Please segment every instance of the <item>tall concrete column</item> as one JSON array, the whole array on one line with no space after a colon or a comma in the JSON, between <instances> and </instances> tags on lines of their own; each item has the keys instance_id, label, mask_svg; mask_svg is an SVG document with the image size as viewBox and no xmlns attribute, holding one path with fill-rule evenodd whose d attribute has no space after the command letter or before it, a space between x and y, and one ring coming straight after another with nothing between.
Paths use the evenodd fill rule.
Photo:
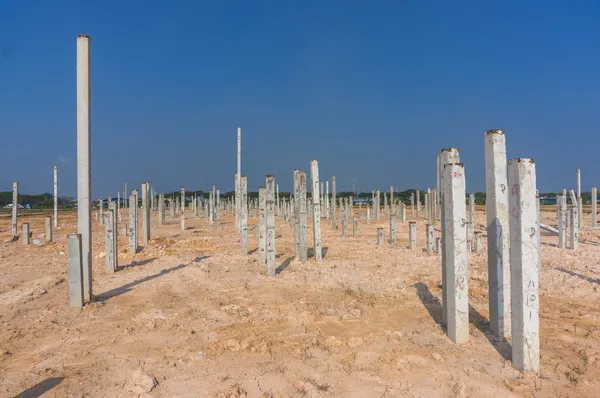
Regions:
<instances>
[{"instance_id":1,"label":"tall concrete column","mask_svg":"<svg viewBox=\"0 0 600 398\"><path fill-rule=\"evenodd\" d=\"M105 265L106 271L111 273L116 271L118 264L117 265L118 259L117 236L116 219L117 219L114 206L109 206L109 208L105 214Z\"/></svg>"},{"instance_id":2,"label":"tall concrete column","mask_svg":"<svg viewBox=\"0 0 600 398\"><path fill-rule=\"evenodd\" d=\"M248 254L248 250L247 246L248 240L248 215L247 192L247 176L240 176L240 217L241 239L242 253L244 256Z\"/></svg>"},{"instance_id":3,"label":"tall concrete column","mask_svg":"<svg viewBox=\"0 0 600 398\"><path fill-rule=\"evenodd\" d=\"M330 218L330 208L329 189L329 183L328 179L325 183L325 205L324 203L325 208L326 218Z\"/></svg>"},{"instance_id":4,"label":"tall concrete column","mask_svg":"<svg viewBox=\"0 0 600 398\"><path fill-rule=\"evenodd\" d=\"M503 129L487 130L484 136L486 183L486 204L488 253L488 276L490 327L496 336L509 337L511 330L511 305L510 300L511 276L509 243L509 196L507 170L506 139Z\"/></svg>"},{"instance_id":5,"label":"tall concrete column","mask_svg":"<svg viewBox=\"0 0 600 398\"><path fill-rule=\"evenodd\" d=\"M22 226L23 240L23 244L25 245L29 245L30 243L30 238L31 234L30 231L30 227L29 223L23 223Z\"/></svg>"},{"instance_id":6,"label":"tall concrete column","mask_svg":"<svg viewBox=\"0 0 600 398\"><path fill-rule=\"evenodd\" d=\"M444 223L445 218L444 211L444 190L445 186L444 179L443 168L446 164L459 162L459 153L457 148L443 148L440 153L440 186L441 208L440 215L441 223L442 239L441 244L444 249L445 247L445 239L444 235L445 227ZM447 271L446 273L447 266L445 253L445 249L442 250L442 307L446 308L448 301L447 284L446 279ZM445 327L447 324L447 310L442 310L442 322Z\"/></svg>"},{"instance_id":7,"label":"tall concrete column","mask_svg":"<svg viewBox=\"0 0 600 398\"><path fill-rule=\"evenodd\" d=\"M53 210L53 217L54 227L57 228L58 226L58 170L57 165L53 166L54 177L53 186L53 199L54 203Z\"/></svg>"},{"instance_id":8,"label":"tall concrete column","mask_svg":"<svg viewBox=\"0 0 600 398\"><path fill-rule=\"evenodd\" d=\"M416 234L417 236L416 227L416 222L414 221L410 221L409 224L408 248L412 250L416 248Z\"/></svg>"},{"instance_id":9,"label":"tall concrete column","mask_svg":"<svg viewBox=\"0 0 600 398\"><path fill-rule=\"evenodd\" d=\"M124 183L124 189L123 194L124 202L123 206L126 208L130 208L128 199L129 198L129 194L128 190L127 183Z\"/></svg>"},{"instance_id":10,"label":"tall concrete column","mask_svg":"<svg viewBox=\"0 0 600 398\"><path fill-rule=\"evenodd\" d=\"M129 208L129 241L130 253L133 254L137 253L138 245L137 230L137 207L136 196L133 190L129 200L130 207Z\"/></svg>"},{"instance_id":11,"label":"tall concrete column","mask_svg":"<svg viewBox=\"0 0 600 398\"><path fill-rule=\"evenodd\" d=\"M428 254L430 254L434 253L435 249L434 244L434 226L431 224L427 224L426 227L426 250ZM432 201L434 201L436 197L431 197Z\"/></svg>"},{"instance_id":12,"label":"tall concrete column","mask_svg":"<svg viewBox=\"0 0 600 398\"><path fill-rule=\"evenodd\" d=\"M556 198L559 203L558 219L557 221L558 227L558 231L559 243L558 241L559 248L563 249L566 248L567 223L567 202L566 189L563 189L561 195Z\"/></svg>"},{"instance_id":13,"label":"tall concrete column","mask_svg":"<svg viewBox=\"0 0 600 398\"><path fill-rule=\"evenodd\" d=\"M468 291L467 251L466 234L466 199L464 166L460 163L446 163L443 169L442 176L444 196L444 230L443 228L445 258L446 262L447 300L443 309L446 313L448 337L455 343L466 343L469 338L469 314Z\"/></svg>"},{"instance_id":14,"label":"tall concrete column","mask_svg":"<svg viewBox=\"0 0 600 398\"><path fill-rule=\"evenodd\" d=\"M308 257L308 247L307 224L307 185L307 179L306 172L300 170L298 175L299 191L298 199L299 203L299 230L300 234L299 251L299 261L303 263L307 261Z\"/></svg>"},{"instance_id":15,"label":"tall concrete column","mask_svg":"<svg viewBox=\"0 0 600 398\"><path fill-rule=\"evenodd\" d=\"M508 166L510 230L511 299L512 319L512 363L518 370L538 373L540 369L539 302L539 256L540 244L537 232L536 175L535 164L531 158L510 159Z\"/></svg>"},{"instance_id":16,"label":"tall concrete column","mask_svg":"<svg viewBox=\"0 0 600 398\"><path fill-rule=\"evenodd\" d=\"M389 216L390 218L390 235L389 242L392 246L396 244L396 224L397 218L395 213L394 213Z\"/></svg>"},{"instance_id":17,"label":"tall concrete column","mask_svg":"<svg viewBox=\"0 0 600 398\"><path fill-rule=\"evenodd\" d=\"M263 187L259 187L258 194L259 192L259 205L258 228L257 226L258 234L258 265L266 265L266 237L267 233L266 222L266 189Z\"/></svg>"},{"instance_id":18,"label":"tall concrete column","mask_svg":"<svg viewBox=\"0 0 600 398\"><path fill-rule=\"evenodd\" d=\"M379 247L383 246L384 238L384 232L383 228L379 227L378 229L377 227L377 244Z\"/></svg>"},{"instance_id":19,"label":"tall concrete column","mask_svg":"<svg viewBox=\"0 0 600 398\"><path fill-rule=\"evenodd\" d=\"M315 258L316 261L322 261L322 252L321 221L321 215L319 185L319 179L318 160L311 160L310 164L312 185L313 216L313 238Z\"/></svg>"},{"instance_id":20,"label":"tall concrete column","mask_svg":"<svg viewBox=\"0 0 600 398\"><path fill-rule=\"evenodd\" d=\"M299 259L300 235L300 231L299 214L300 210L299 208L300 204L298 199L300 195L299 192L299 174L300 170L294 169L293 173L294 203L293 207L294 213L294 255L295 259Z\"/></svg>"},{"instance_id":21,"label":"tall concrete column","mask_svg":"<svg viewBox=\"0 0 600 398\"><path fill-rule=\"evenodd\" d=\"M577 191L577 205L579 209L578 216L578 224L581 225L582 207L581 186L581 172L580 168L577 168L577 187L576 185Z\"/></svg>"},{"instance_id":22,"label":"tall concrete column","mask_svg":"<svg viewBox=\"0 0 600 398\"><path fill-rule=\"evenodd\" d=\"M158 218L158 223L159 225L163 225L165 221L165 209L164 194L159 194L158 205L158 213L159 211Z\"/></svg>"},{"instance_id":23,"label":"tall concrete column","mask_svg":"<svg viewBox=\"0 0 600 398\"><path fill-rule=\"evenodd\" d=\"M276 269L275 235L275 206L276 208L275 177L272 175L267 175L266 178L266 248L266 267L268 276L274 276Z\"/></svg>"},{"instance_id":24,"label":"tall concrete column","mask_svg":"<svg viewBox=\"0 0 600 398\"><path fill-rule=\"evenodd\" d=\"M75 308L83 307L85 301L84 298L83 267L82 260L82 249L81 234L72 234L68 236L67 246L68 268L68 279L69 301L70 307Z\"/></svg>"},{"instance_id":25,"label":"tall concrete column","mask_svg":"<svg viewBox=\"0 0 600 398\"><path fill-rule=\"evenodd\" d=\"M420 194L420 190L417 190L416 193L416 200L417 212L417 216L420 217L421 215L421 203Z\"/></svg>"},{"instance_id":26,"label":"tall concrete column","mask_svg":"<svg viewBox=\"0 0 600 398\"><path fill-rule=\"evenodd\" d=\"M77 88L77 172L78 232L81 236L82 248L83 269L84 301L89 301L92 297L92 240L91 217L91 173L90 169L91 159L91 127L90 118L91 108L90 61L90 37L86 35L78 35L77 40L76 84Z\"/></svg>"},{"instance_id":27,"label":"tall concrete column","mask_svg":"<svg viewBox=\"0 0 600 398\"><path fill-rule=\"evenodd\" d=\"M592 218L591 222L593 228L597 226L597 188L593 187L591 191Z\"/></svg>"},{"instance_id":28,"label":"tall concrete column","mask_svg":"<svg viewBox=\"0 0 600 398\"><path fill-rule=\"evenodd\" d=\"M18 182L14 181L16 182L13 182L12 205L12 234L13 238L18 236L17 224L18 204Z\"/></svg>"},{"instance_id":29,"label":"tall concrete column","mask_svg":"<svg viewBox=\"0 0 600 398\"><path fill-rule=\"evenodd\" d=\"M215 206L216 212L216 217L217 225L220 225L221 223L221 218L220 209L221 211L220 205L221 207L220 200L220 191L218 188L216 191L216 202Z\"/></svg>"},{"instance_id":30,"label":"tall concrete column","mask_svg":"<svg viewBox=\"0 0 600 398\"><path fill-rule=\"evenodd\" d=\"M475 200L474 193L469 193L469 219L467 236L468 250L473 251L474 249L474 244L475 222Z\"/></svg>"},{"instance_id":31,"label":"tall concrete column","mask_svg":"<svg viewBox=\"0 0 600 398\"><path fill-rule=\"evenodd\" d=\"M150 215L149 210L150 212L149 205L149 186L148 182L144 182L141 184L142 196L142 241L145 248L147 246L150 239Z\"/></svg>"},{"instance_id":32,"label":"tall concrete column","mask_svg":"<svg viewBox=\"0 0 600 398\"><path fill-rule=\"evenodd\" d=\"M354 216L353 219L353 237L358 237L358 222L359 220L357 216Z\"/></svg>"},{"instance_id":33,"label":"tall concrete column","mask_svg":"<svg viewBox=\"0 0 600 398\"><path fill-rule=\"evenodd\" d=\"M375 209L375 216L377 221L381 220L380 219L380 215L381 199L380 191L378 189L376 192L376 199L377 205Z\"/></svg>"},{"instance_id":34,"label":"tall concrete column","mask_svg":"<svg viewBox=\"0 0 600 398\"><path fill-rule=\"evenodd\" d=\"M436 156L436 206L440 206L441 194L441 167L440 160L440 156L439 152Z\"/></svg>"},{"instance_id":35,"label":"tall concrete column","mask_svg":"<svg viewBox=\"0 0 600 398\"><path fill-rule=\"evenodd\" d=\"M53 239L52 234L52 217L50 216L46 216L45 221L45 238L46 242L52 242Z\"/></svg>"},{"instance_id":36,"label":"tall concrete column","mask_svg":"<svg viewBox=\"0 0 600 398\"><path fill-rule=\"evenodd\" d=\"M571 214L570 217L570 250L574 250L578 248L579 224L579 215L578 217L579 209L576 207L572 207L574 208L569 209Z\"/></svg>"},{"instance_id":37,"label":"tall concrete column","mask_svg":"<svg viewBox=\"0 0 600 398\"><path fill-rule=\"evenodd\" d=\"M331 200L332 208L332 229L336 229L337 228L336 221L336 178L334 175L332 178L332 202Z\"/></svg>"},{"instance_id":38,"label":"tall concrete column","mask_svg":"<svg viewBox=\"0 0 600 398\"><path fill-rule=\"evenodd\" d=\"M415 216L415 193L413 192L410 197L411 211L411 217L414 218Z\"/></svg>"},{"instance_id":39,"label":"tall concrete column","mask_svg":"<svg viewBox=\"0 0 600 398\"><path fill-rule=\"evenodd\" d=\"M236 175L237 187L235 200L236 204L236 226L238 229L241 228L240 218L241 210L241 166L241 129L242 128L238 127L237 132L237 171Z\"/></svg>"}]
</instances>

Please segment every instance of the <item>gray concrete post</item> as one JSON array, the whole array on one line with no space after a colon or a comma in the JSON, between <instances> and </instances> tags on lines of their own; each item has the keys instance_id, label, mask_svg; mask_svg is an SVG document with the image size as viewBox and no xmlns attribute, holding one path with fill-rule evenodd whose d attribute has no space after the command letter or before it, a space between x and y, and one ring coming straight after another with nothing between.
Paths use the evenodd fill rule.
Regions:
<instances>
[{"instance_id":1,"label":"gray concrete post","mask_svg":"<svg viewBox=\"0 0 600 398\"><path fill-rule=\"evenodd\" d=\"M180 227L181 231L185 231L185 199L186 197L184 188L180 188L181 206L180 223Z\"/></svg>"},{"instance_id":2,"label":"gray concrete post","mask_svg":"<svg viewBox=\"0 0 600 398\"><path fill-rule=\"evenodd\" d=\"M576 185L577 191L577 205L579 210L577 214L578 214L578 224L581 225L581 217L583 212L582 209L581 185L581 172L580 168L577 168L577 187Z\"/></svg>"},{"instance_id":3,"label":"gray concrete post","mask_svg":"<svg viewBox=\"0 0 600 398\"><path fill-rule=\"evenodd\" d=\"M266 267L268 276L274 276L276 269L275 232L275 203L276 199L275 186L275 177L272 175L267 175L266 178L266 246Z\"/></svg>"},{"instance_id":4,"label":"gray concrete post","mask_svg":"<svg viewBox=\"0 0 600 398\"><path fill-rule=\"evenodd\" d=\"M404 203L402 203L401 206L401 221L402 223L406 223L407 219L406 214L406 207Z\"/></svg>"},{"instance_id":5,"label":"gray concrete post","mask_svg":"<svg viewBox=\"0 0 600 398\"><path fill-rule=\"evenodd\" d=\"M592 216L591 224L592 228L597 226L597 188L592 186L591 195Z\"/></svg>"},{"instance_id":6,"label":"gray concrete post","mask_svg":"<svg viewBox=\"0 0 600 398\"><path fill-rule=\"evenodd\" d=\"M357 216L354 216L353 221L353 237L358 237L358 221L359 221Z\"/></svg>"},{"instance_id":7,"label":"gray concrete post","mask_svg":"<svg viewBox=\"0 0 600 398\"><path fill-rule=\"evenodd\" d=\"M236 227L241 230L241 219L240 217L242 209L241 206L241 195L242 197L241 188L241 129L242 128L238 127L237 132L237 170L236 177L237 187L235 200L236 206Z\"/></svg>"},{"instance_id":8,"label":"gray concrete post","mask_svg":"<svg viewBox=\"0 0 600 398\"><path fill-rule=\"evenodd\" d=\"M54 227L57 228L58 226L58 169L56 165L53 168L54 179L53 184L53 215Z\"/></svg>"},{"instance_id":9,"label":"gray concrete post","mask_svg":"<svg viewBox=\"0 0 600 398\"><path fill-rule=\"evenodd\" d=\"M299 174L300 170L294 168L293 172L294 204L293 203L294 219L294 256L297 261L299 259L300 237L300 203L298 199L300 195L299 190Z\"/></svg>"},{"instance_id":10,"label":"gray concrete post","mask_svg":"<svg viewBox=\"0 0 600 398\"><path fill-rule=\"evenodd\" d=\"M536 177L536 171L535 164L532 159L522 158L520 159L511 159L508 163L509 200L510 228L511 301L512 317L512 363L518 370L538 373L540 369L539 306L539 256L540 244L537 232Z\"/></svg>"},{"instance_id":11,"label":"gray concrete post","mask_svg":"<svg viewBox=\"0 0 600 398\"><path fill-rule=\"evenodd\" d=\"M574 250L578 248L579 224L579 210L576 206L569 209L571 213L570 218L570 249Z\"/></svg>"},{"instance_id":12,"label":"gray concrete post","mask_svg":"<svg viewBox=\"0 0 600 398\"><path fill-rule=\"evenodd\" d=\"M347 238L348 236L348 222L347 217L345 214L342 218L342 237Z\"/></svg>"},{"instance_id":13,"label":"gray concrete post","mask_svg":"<svg viewBox=\"0 0 600 398\"><path fill-rule=\"evenodd\" d=\"M558 227L558 231L559 243L558 241L559 248L564 249L566 248L567 223L567 200L566 191L564 188L562 195L558 196L557 200L559 204Z\"/></svg>"},{"instance_id":14,"label":"gray concrete post","mask_svg":"<svg viewBox=\"0 0 600 398\"><path fill-rule=\"evenodd\" d=\"M133 190L129 200L130 207L129 208L129 245L131 254L136 254L138 246L137 241L138 243L137 236L137 210L136 212L137 207L136 196Z\"/></svg>"},{"instance_id":15,"label":"gray concrete post","mask_svg":"<svg viewBox=\"0 0 600 398\"><path fill-rule=\"evenodd\" d=\"M51 242L53 241L52 230L52 217L50 216L46 216L45 221L45 238L46 242Z\"/></svg>"},{"instance_id":16,"label":"gray concrete post","mask_svg":"<svg viewBox=\"0 0 600 398\"><path fill-rule=\"evenodd\" d=\"M30 236L31 236L30 232L29 223L24 223L22 224L23 244L25 245L29 245L30 243Z\"/></svg>"},{"instance_id":17,"label":"gray concrete post","mask_svg":"<svg viewBox=\"0 0 600 398\"><path fill-rule=\"evenodd\" d=\"M466 343L469 338L469 319L467 253L466 236L466 199L464 166L460 163L446 163L442 172L444 211L444 226L443 233L445 258L446 262L447 300L443 309L446 313L448 337L455 343Z\"/></svg>"},{"instance_id":18,"label":"gray concrete post","mask_svg":"<svg viewBox=\"0 0 600 398\"><path fill-rule=\"evenodd\" d=\"M376 198L376 206L374 209L375 213L375 217L378 222L380 219L381 196L379 190L377 190L375 200Z\"/></svg>"},{"instance_id":19,"label":"gray concrete post","mask_svg":"<svg viewBox=\"0 0 600 398\"><path fill-rule=\"evenodd\" d=\"M384 238L384 232L383 228L379 227L378 229L377 227L377 244L379 247L383 246Z\"/></svg>"},{"instance_id":20,"label":"gray concrete post","mask_svg":"<svg viewBox=\"0 0 600 398\"><path fill-rule=\"evenodd\" d=\"M416 248L416 234L417 236L416 227L416 222L410 220L409 225L408 248L412 250Z\"/></svg>"},{"instance_id":21,"label":"gray concrete post","mask_svg":"<svg viewBox=\"0 0 600 398\"><path fill-rule=\"evenodd\" d=\"M474 236L475 230L474 232L475 226L475 198L474 193L469 193L469 219L467 237L467 243L468 249L474 251Z\"/></svg>"},{"instance_id":22,"label":"gray concrete post","mask_svg":"<svg viewBox=\"0 0 600 398\"><path fill-rule=\"evenodd\" d=\"M299 222L300 236L299 257L299 261L303 263L307 261L308 257L308 238L307 231L308 233L307 222L307 177L305 171L299 171L299 198L298 196L299 203L299 215L300 217Z\"/></svg>"},{"instance_id":23,"label":"gray concrete post","mask_svg":"<svg viewBox=\"0 0 600 398\"><path fill-rule=\"evenodd\" d=\"M319 193L319 179L318 160L311 160L310 164L312 185L313 216L313 238L315 258L316 261L322 261L322 254L321 221L321 213Z\"/></svg>"},{"instance_id":24,"label":"gray concrete post","mask_svg":"<svg viewBox=\"0 0 600 398\"><path fill-rule=\"evenodd\" d=\"M17 226L18 203L18 182L14 181L16 182L13 182L12 205L12 236L15 237L18 235Z\"/></svg>"},{"instance_id":25,"label":"gray concrete post","mask_svg":"<svg viewBox=\"0 0 600 398\"><path fill-rule=\"evenodd\" d=\"M371 209L369 205L367 205L366 214L366 223L369 224L370 224L371 214Z\"/></svg>"},{"instance_id":26,"label":"gray concrete post","mask_svg":"<svg viewBox=\"0 0 600 398\"><path fill-rule=\"evenodd\" d=\"M142 241L145 248L147 246L150 239L150 215L149 210L150 212L149 205L149 186L148 182L144 182L141 184L142 196Z\"/></svg>"},{"instance_id":27,"label":"gray concrete post","mask_svg":"<svg viewBox=\"0 0 600 398\"><path fill-rule=\"evenodd\" d=\"M330 208L329 189L329 182L328 179L325 183L325 191L326 189L325 196L325 210L326 218L330 218Z\"/></svg>"},{"instance_id":28,"label":"gray concrete post","mask_svg":"<svg viewBox=\"0 0 600 398\"><path fill-rule=\"evenodd\" d=\"M258 265L266 265L266 236L267 232L266 227L266 189L263 187L259 187L259 211L257 232L258 234ZM299 240L298 243L299 246Z\"/></svg>"},{"instance_id":29,"label":"gray concrete post","mask_svg":"<svg viewBox=\"0 0 600 398\"><path fill-rule=\"evenodd\" d=\"M158 221L159 225L163 225L165 222L165 203L164 194L159 194L158 205L158 212L159 210Z\"/></svg>"},{"instance_id":30,"label":"gray concrete post","mask_svg":"<svg viewBox=\"0 0 600 398\"><path fill-rule=\"evenodd\" d=\"M103 203L103 199L100 199L99 202L99 211L100 225L104 225L104 219L103 210L104 206Z\"/></svg>"},{"instance_id":31,"label":"gray concrete post","mask_svg":"<svg viewBox=\"0 0 600 398\"><path fill-rule=\"evenodd\" d=\"M67 246L68 268L68 279L69 301L70 308L80 308L84 306L83 274L82 247L81 234L72 234L68 236Z\"/></svg>"},{"instance_id":32,"label":"gray concrete post","mask_svg":"<svg viewBox=\"0 0 600 398\"><path fill-rule=\"evenodd\" d=\"M474 237L474 252L478 254L482 251L483 247L482 240L482 236L481 232L475 232Z\"/></svg>"},{"instance_id":33,"label":"gray concrete post","mask_svg":"<svg viewBox=\"0 0 600 398\"><path fill-rule=\"evenodd\" d=\"M442 307L446 308L448 302L447 291L446 273L447 266L445 254L445 239L444 235L445 227L444 223L445 218L444 211L444 189L445 185L443 180L444 176L443 171L445 164L452 163L459 163L459 153L457 148L445 148L441 150L439 158L440 160L440 191L441 209L440 211L441 227L442 234L441 239L442 250L441 254L442 258ZM445 327L447 324L447 311L443 310L442 313L442 322Z\"/></svg>"},{"instance_id":34,"label":"gray concrete post","mask_svg":"<svg viewBox=\"0 0 600 398\"><path fill-rule=\"evenodd\" d=\"M336 207L337 203L336 198L336 178L334 175L332 178L332 203L331 201L332 207L332 229L337 229L336 220Z\"/></svg>"},{"instance_id":35,"label":"gray concrete post","mask_svg":"<svg viewBox=\"0 0 600 398\"><path fill-rule=\"evenodd\" d=\"M240 181L240 217L241 239L242 253L245 257L248 253L248 214L247 191L247 176L241 176Z\"/></svg>"},{"instance_id":36,"label":"gray concrete post","mask_svg":"<svg viewBox=\"0 0 600 398\"><path fill-rule=\"evenodd\" d=\"M411 213L411 217L414 218L415 216L415 193L413 192L410 197Z\"/></svg>"},{"instance_id":37,"label":"gray concrete post","mask_svg":"<svg viewBox=\"0 0 600 398\"><path fill-rule=\"evenodd\" d=\"M426 250L428 254L430 254L434 253L435 249L434 244L434 225L432 224L427 224L426 227ZM435 198L431 197L432 201L435 200L433 199Z\"/></svg>"},{"instance_id":38,"label":"gray concrete post","mask_svg":"<svg viewBox=\"0 0 600 398\"><path fill-rule=\"evenodd\" d=\"M91 157L91 129L90 116L91 110L90 67L90 37L86 35L78 35L77 40L76 80L77 104L77 170L78 232L81 236L81 246L83 269L84 302L92 299L92 239L91 216L91 173L90 169Z\"/></svg>"},{"instance_id":39,"label":"gray concrete post","mask_svg":"<svg viewBox=\"0 0 600 398\"><path fill-rule=\"evenodd\" d=\"M416 193L416 200L417 212L417 216L420 217L422 213L421 210L421 203L420 194L420 190L417 190Z\"/></svg>"},{"instance_id":40,"label":"gray concrete post","mask_svg":"<svg viewBox=\"0 0 600 398\"><path fill-rule=\"evenodd\" d=\"M111 273L117 270L117 266L118 258L117 239L116 218L115 210L109 208L105 214L105 263L106 271Z\"/></svg>"},{"instance_id":41,"label":"gray concrete post","mask_svg":"<svg viewBox=\"0 0 600 398\"><path fill-rule=\"evenodd\" d=\"M397 219L396 214L392 214L388 217L390 217L390 233L389 242L392 246L396 244L396 227Z\"/></svg>"}]
</instances>

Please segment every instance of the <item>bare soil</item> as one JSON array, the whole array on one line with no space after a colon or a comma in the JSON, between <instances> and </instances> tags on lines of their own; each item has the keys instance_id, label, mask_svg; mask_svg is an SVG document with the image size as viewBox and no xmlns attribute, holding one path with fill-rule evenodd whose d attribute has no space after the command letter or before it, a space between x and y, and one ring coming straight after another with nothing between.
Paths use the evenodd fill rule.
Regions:
<instances>
[{"instance_id":1,"label":"bare soil","mask_svg":"<svg viewBox=\"0 0 600 398\"><path fill-rule=\"evenodd\" d=\"M255 219L249 219L249 255L243 255L232 216L224 216L222 225L207 225L203 218L188 217L186 231L180 231L179 217L160 227L153 216L152 241L133 256L128 251L127 237L121 232L119 244L119 271L111 275L104 271L104 228L93 221L93 302L80 309L68 308L66 236L76 230L75 213L62 213L54 243L44 244L44 217L40 214L20 217L19 223L29 222L34 239L41 239L41 245L10 242L10 218L0 218L0 396L88 397L472 397L561 397L600 396L600 231L582 230L579 250L559 250L556 236L542 232L542 267L540 273L541 375L522 374L511 367L511 342L494 337L489 331L486 250L469 258L469 282L471 334L469 343L456 346L447 338L441 324L441 256L425 254L425 220L418 220L418 250L407 249L407 224L399 223L397 246L376 247L376 227L384 227L389 234L389 219L359 224L359 238L341 238L341 230L332 231L328 220L322 220L325 260L301 264L293 260L293 228L277 217L276 238L278 276L266 278L264 266L257 266ZM555 207L547 206L541 217L544 223L555 224ZM477 230L485 232L485 215L481 207L477 212ZM587 214L583 224L591 224Z\"/></svg>"}]
</instances>

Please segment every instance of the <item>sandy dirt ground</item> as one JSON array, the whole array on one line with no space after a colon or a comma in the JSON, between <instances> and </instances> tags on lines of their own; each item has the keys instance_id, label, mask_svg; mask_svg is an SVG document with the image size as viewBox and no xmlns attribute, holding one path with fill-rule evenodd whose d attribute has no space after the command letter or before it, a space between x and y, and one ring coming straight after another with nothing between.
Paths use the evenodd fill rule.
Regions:
<instances>
[{"instance_id":1,"label":"sandy dirt ground","mask_svg":"<svg viewBox=\"0 0 600 398\"><path fill-rule=\"evenodd\" d=\"M470 341L460 346L450 342L441 326L441 256L425 254L425 220L418 220L418 250L407 250L407 224L398 223L398 245L376 247L376 227L385 227L386 240L389 232L388 218L368 225L361 219L358 238L341 238L341 231L332 231L328 220L323 220L324 261L301 264L293 260L293 228L277 217L276 238L278 276L266 278L264 267L257 264L255 218L249 221L249 255L243 256L232 216L224 216L222 225L207 225L203 218L189 217L186 230L181 232L178 218L157 227L153 217L152 241L133 256L128 252L127 237L120 235L118 273L105 273L103 227L93 221L93 302L80 309L68 308L66 236L76 230L75 214L62 214L53 244L43 243L44 216L20 217L19 222L30 222L33 236L43 244L24 246L21 241L10 242L10 218L0 218L0 397L8 397L212 397L535 397L559 397L600 396L600 231L582 231L580 248L576 251L557 249L557 236L542 234L542 266L540 275L541 375L523 374L512 369L510 341L496 338L489 332L486 251L469 257ZM549 205L542 214L542 223L555 224L555 208ZM476 229L484 232L486 214L478 207ZM591 224L586 214L584 224Z\"/></svg>"}]
</instances>

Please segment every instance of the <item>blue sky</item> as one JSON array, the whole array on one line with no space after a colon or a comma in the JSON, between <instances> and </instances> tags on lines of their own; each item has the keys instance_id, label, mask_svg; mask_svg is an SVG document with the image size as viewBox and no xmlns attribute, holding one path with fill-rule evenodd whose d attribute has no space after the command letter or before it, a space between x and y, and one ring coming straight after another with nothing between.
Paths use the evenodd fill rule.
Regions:
<instances>
[{"instance_id":1,"label":"blue sky","mask_svg":"<svg viewBox=\"0 0 600 398\"><path fill-rule=\"evenodd\" d=\"M600 3L593 1L424 1L160 1L0 1L0 2L0 191L10 190L12 180L19 180L22 192L51 192L53 164L59 164L61 194L76 194L76 145L75 54L77 33L89 34L92 39L92 185L94 199L115 194L127 180L132 187L147 179L160 191L206 189L215 184L223 191L231 190L236 169L236 127L243 127L243 173L248 175L250 190L264 184L264 175L274 173L282 191L291 188L294 167L308 171L310 159L319 159L321 179L337 176L338 190L351 189L424 188L435 185L435 157L442 147L459 147L466 169L468 191L484 190L484 130L501 127L506 131L509 157L535 157L541 191L575 188L575 168L581 167L583 191L600 184L597 153L600 148Z\"/></svg>"}]
</instances>

